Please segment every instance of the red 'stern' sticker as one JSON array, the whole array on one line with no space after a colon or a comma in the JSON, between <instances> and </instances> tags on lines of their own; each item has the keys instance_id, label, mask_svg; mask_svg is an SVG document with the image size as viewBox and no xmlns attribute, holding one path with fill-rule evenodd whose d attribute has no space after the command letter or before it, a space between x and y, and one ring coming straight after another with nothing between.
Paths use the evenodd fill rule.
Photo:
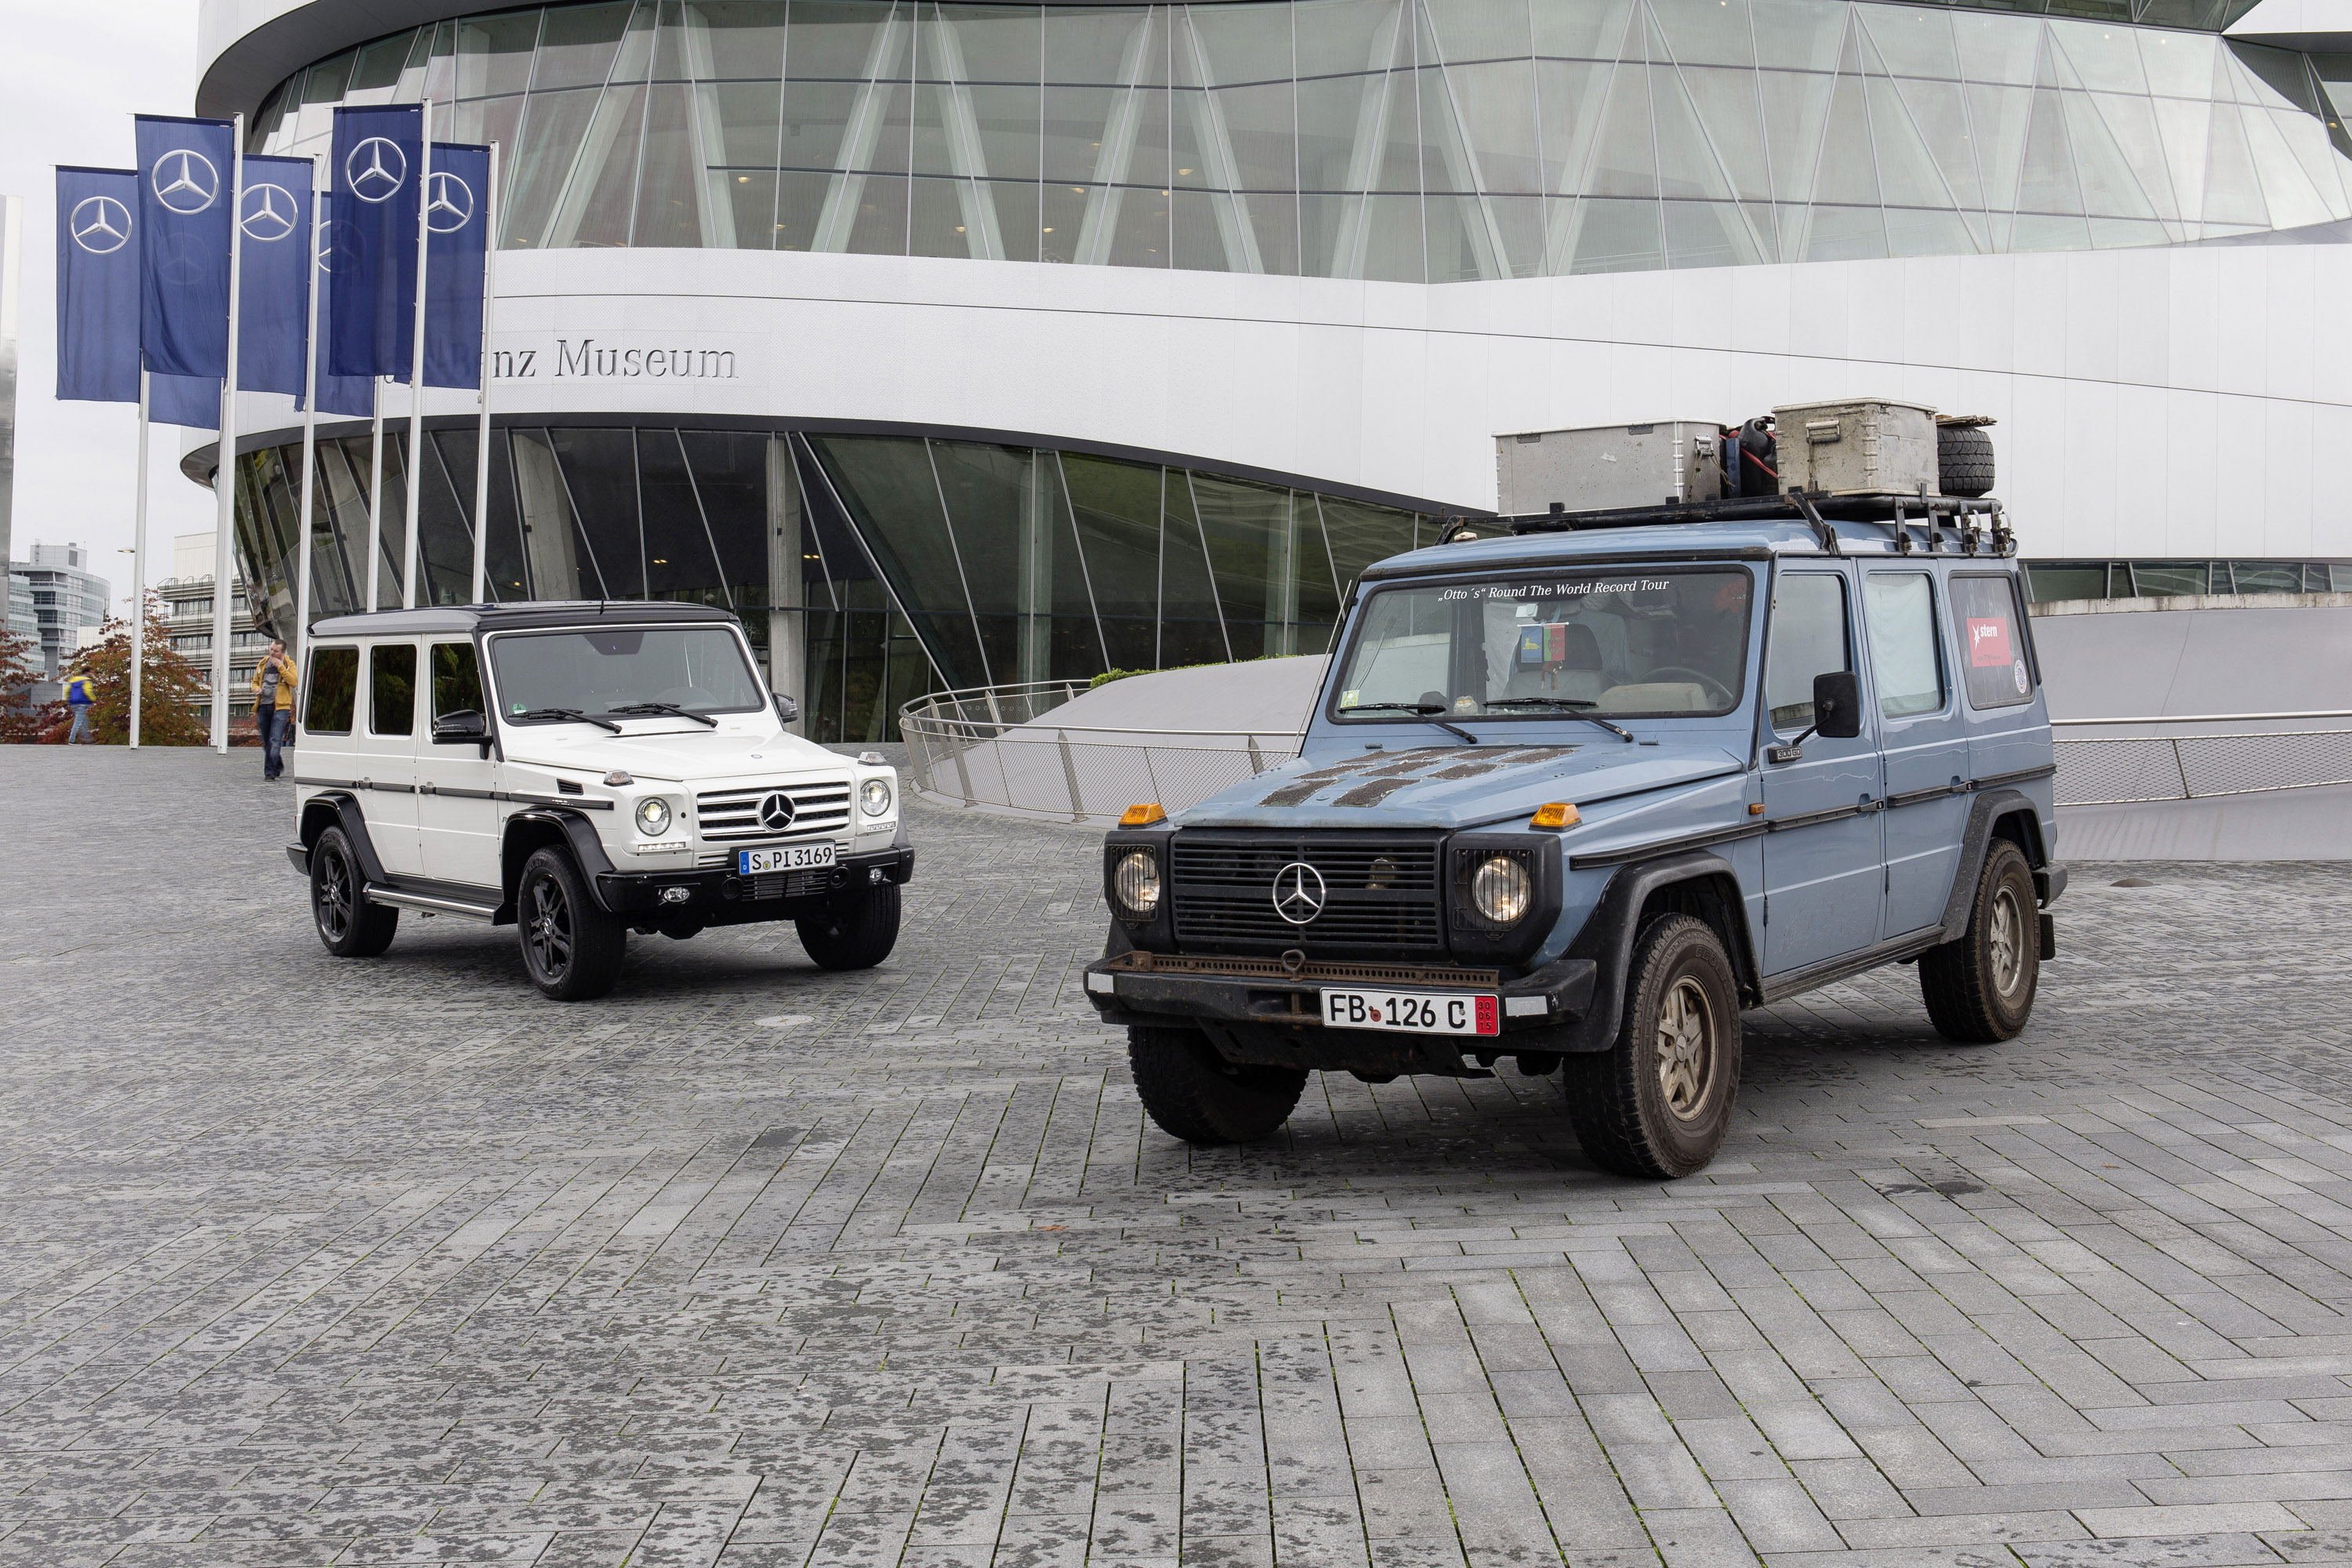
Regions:
<instances>
[{"instance_id":1,"label":"red 'stern' sticker","mask_svg":"<svg viewBox=\"0 0 2352 1568\"><path fill-rule=\"evenodd\" d=\"M1967 622L1970 665L1975 668L1999 668L2010 665L2014 656L2011 652L2008 620L2001 617L1969 617Z\"/></svg>"}]
</instances>

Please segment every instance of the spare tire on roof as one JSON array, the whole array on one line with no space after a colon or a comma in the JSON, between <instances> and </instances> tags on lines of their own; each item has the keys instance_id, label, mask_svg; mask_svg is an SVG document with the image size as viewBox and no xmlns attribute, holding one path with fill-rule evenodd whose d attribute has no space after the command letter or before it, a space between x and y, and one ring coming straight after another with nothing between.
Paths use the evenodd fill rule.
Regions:
<instances>
[{"instance_id":1,"label":"spare tire on roof","mask_svg":"<svg viewBox=\"0 0 2352 1568\"><path fill-rule=\"evenodd\" d=\"M1938 489L1945 495L1973 498L1984 496L1994 488L1995 462L1992 442L1986 429L1973 425L1938 424L1937 432Z\"/></svg>"}]
</instances>

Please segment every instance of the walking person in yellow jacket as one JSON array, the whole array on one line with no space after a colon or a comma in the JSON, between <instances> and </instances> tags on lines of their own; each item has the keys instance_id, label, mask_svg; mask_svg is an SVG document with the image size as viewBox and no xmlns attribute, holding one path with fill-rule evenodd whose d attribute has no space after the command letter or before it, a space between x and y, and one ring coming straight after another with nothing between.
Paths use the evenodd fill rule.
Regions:
<instances>
[{"instance_id":1,"label":"walking person in yellow jacket","mask_svg":"<svg viewBox=\"0 0 2352 1568\"><path fill-rule=\"evenodd\" d=\"M66 743L96 743L91 722L91 714L95 700L94 685L86 672L78 669L68 675L64 683L65 698L72 718L72 726Z\"/></svg>"},{"instance_id":2,"label":"walking person in yellow jacket","mask_svg":"<svg viewBox=\"0 0 2352 1568\"><path fill-rule=\"evenodd\" d=\"M255 672L251 687L256 694L255 713L257 731L264 752L264 780L278 780L283 773L282 750L289 738L294 711L296 674L282 640L274 640Z\"/></svg>"}]
</instances>

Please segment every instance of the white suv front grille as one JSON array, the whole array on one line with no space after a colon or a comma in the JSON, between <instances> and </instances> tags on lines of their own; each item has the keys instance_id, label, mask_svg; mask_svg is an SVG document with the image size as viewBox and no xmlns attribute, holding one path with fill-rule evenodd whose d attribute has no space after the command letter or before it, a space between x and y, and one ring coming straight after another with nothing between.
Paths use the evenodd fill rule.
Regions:
<instances>
[{"instance_id":1,"label":"white suv front grille","mask_svg":"<svg viewBox=\"0 0 2352 1568\"><path fill-rule=\"evenodd\" d=\"M836 834L847 824L850 815L850 783L845 778L814 782L769 784L706 793L696 797L698 831L704 842L781 841ZM793 804L792 822L781 829L769 826L761 816L763 803L773 795L784 795Z\"/></svg>"}]
</instances>

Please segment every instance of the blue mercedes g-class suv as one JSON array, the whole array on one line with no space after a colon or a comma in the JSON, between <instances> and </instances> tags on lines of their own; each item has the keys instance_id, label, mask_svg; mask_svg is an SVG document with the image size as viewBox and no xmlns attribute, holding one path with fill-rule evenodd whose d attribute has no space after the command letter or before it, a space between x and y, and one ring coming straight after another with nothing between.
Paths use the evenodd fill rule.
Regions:
<instances>
[{"instance_id":1,"label":"blue mercedes g-class suv","mask_svg":"<svg viewBox=\"0 0 2352 1568\"><path fill-rule=\"evenodd\" d=\"M1665 1179L1703 1168L1724 1138L1740 1076L1741 1013L1884 964L1915 962L1933 1026L1954 1041L2002 1041L2027 1023L2065 872L2053 858L2053 749L2011 536L1995 500L1801 494L1479 522L1489 536L1439 543L1372 565L1355 587L1299 757L1172 816L1133 807L1103 847L1110 941L1085 984L1105 1020L1128 1027L1135 1083L1150 1119L1173 1136L1207 1144L1263 1138L1288 1118L1310 1069L1345 1070L1375 1084L1408 1073L1487 1077L1505 1057L1524 1075L1564 1072L1570 1116L1591 1159L1620 1173Z\"/></svg>"}]
</instances>

